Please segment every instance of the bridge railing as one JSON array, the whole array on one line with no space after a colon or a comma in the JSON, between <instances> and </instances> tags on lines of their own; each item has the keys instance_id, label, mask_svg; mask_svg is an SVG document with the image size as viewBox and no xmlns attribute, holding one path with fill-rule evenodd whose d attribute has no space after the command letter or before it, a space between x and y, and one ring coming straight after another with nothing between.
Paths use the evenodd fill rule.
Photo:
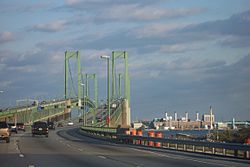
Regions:
<instances>
[{"instance_id":1,"label":"bridge railing","mask_svg":"<svg viewBox=\"0 0 250 167\"><path fill-rule=\"evenodd\" d=\"M81 130L94 136L98 137L100 136L108 138L113 138L117 142L125 144L132 144L145 147L155 147L163 149L173 149L183 151L195 152L200 153L217 155L234 157L237 158L241 158L250 159L250 145L243 144L229 143L224 143L204 141L192 140L187 140L173 139L156 137L134 136L126 134L125 133L125 132L130 133L129 128L119 129L121 128L102 128L94 127L96 128L90 127L81 127Z\"/></svg>"}]
</instances>

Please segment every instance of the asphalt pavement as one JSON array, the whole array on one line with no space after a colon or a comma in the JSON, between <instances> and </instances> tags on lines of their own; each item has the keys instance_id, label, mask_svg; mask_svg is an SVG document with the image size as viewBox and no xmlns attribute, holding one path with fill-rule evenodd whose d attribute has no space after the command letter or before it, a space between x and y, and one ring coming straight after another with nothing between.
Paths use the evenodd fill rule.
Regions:
<instances>
[{"instance_id":1,"label":"asphalt pavement","mask_svg":"<svg viewBox=\"0 0 250 167\"><path fill-rule=\"evenodd\" d=\"M57 128L49 131L49 137L39 136L32 137L31 131L21 132L17 134L12 134L10 143L5 143L4 141L0 141L0 167L77 167L99 167L97 166L106 167L150 167L154 166L159 167L163 166L166 167L195 167L193 166L201 167L250 167L250 161L248 160L235 159L208 155L184 152L172 150L165 150L150 148L145 148L134 146L114 143L102 140L95 139L83 135L77 126L65 126L67 127Z\"/></svg>"}]
</instances>

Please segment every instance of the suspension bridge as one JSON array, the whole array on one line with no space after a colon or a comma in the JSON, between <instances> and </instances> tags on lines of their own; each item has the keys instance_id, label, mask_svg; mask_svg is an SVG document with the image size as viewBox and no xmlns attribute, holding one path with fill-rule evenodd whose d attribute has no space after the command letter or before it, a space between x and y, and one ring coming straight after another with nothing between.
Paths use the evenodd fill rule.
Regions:
<instances>
[{"instance_id":1,"label":"suspension bridge","mask_svg":"<svg viewBox=\"0 0 250 167\"><path fill-rule=\"evenodd\" d=\"M105 104L98 105L97 75L95 73L91 74L84 74L81 65L81 59L79 50L75 52L67 51L65 52L64 71L64 99L54 99L50 101L46 101L38 102L37 100L27 99L16 101L19 102L25 102L25 105L18 105L4 110L0 114L0 121L4 121L16 123L21 122L29 125L36 121L56 120L54 121L62 120L69 116L72 110L76 109L81 113L81 117L85 126L102 127L118 127L116 126L126 127L130 126L130 84L128 68L128 53L125 51L113 51L111 56L100 56L107 61L107 99ZM121 59L124 63L124 69L122 73L117 74L116 65L116 59ZM76 72L73 72L70 62L74 58L77 63ZM94 96L92 99L89 92L90 90L90 86L93 86ZM77 82L75 82L74 75L77 76ZM90 85L90 80L93 80L93 85ZM110 73L110 61L111 63L111 76Z\"/></svg>"},{"instance_id":2,"label":"suspension bridge","mask_svg":"<svg viewBox=\"0 0 250 167\"><path fill-rule=\"evenodd\" d=\"M78 116L83 119L83 124L80 128L78 126L58 128L49 132L49 138L35 137L31 137L30 132L25 132L11 135L11 139L9 144L0 144L0 158L1 166L88 166L164 166L168 165L177 167L184 166L228 166L245 167L249 166L250 146L248 145L227 143L220 143L204 141L183 140L163 138L162 132L157 132L155 137L153 130L148 132L149 136L142 136L142 130L130 129L130 83L128 69L128 57L127 52L113 51L111 56L101 56L107 63L107 99L105 103L98 103L97 74L83 74L80 62L80 51L74 52L65 51L64 92L64 98L38 102L33 99L28 99L18 100L16 106L0 112L0 121L15 122L13 123L21 122L30 125L36 121L43 120L41 121L53 120L57 121L67 119L71 114L73 110L77 110L83 114ZM116 67L116 59L120 59L124 61L124 72L117 74ZM76 72L72 71L71 59L77 59ZM89 86L93 86L93 96L92 98ZM73 75L77 76L76 83ZM110 61L111 63L111 75L110 72ZM233 161L233 157L238 159ZM124 144L130 144L125 147ZM18 105L24 103L26 105Z\"/></svg>"}]
</instances>

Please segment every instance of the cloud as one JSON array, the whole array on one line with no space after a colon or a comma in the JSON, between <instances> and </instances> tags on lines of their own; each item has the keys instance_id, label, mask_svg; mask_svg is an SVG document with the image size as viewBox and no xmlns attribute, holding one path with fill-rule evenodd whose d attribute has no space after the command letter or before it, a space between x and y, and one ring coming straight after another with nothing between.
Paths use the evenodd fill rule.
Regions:
<instances>
[{"instance_id":1,"label":"cloud","mask_svg":"<svg viewBox=\"0 0 250 167\"><path fill-rule=\"evenodd\" d=\"M165 111L183 113L187 111L191 114L195 114L196 110L203 114L207 112L210 105L214 107L216 115L216 120L220 120L222 117L227 120L231 117L235 117L239 119L244 119L249 118L249 112L250 84L249 72L250 74L250 55L248 55L233 64L227 64L223 61L211 60L198 60L194 58L180 58L175 60L162 62L161 65L159 62L152 60L152 63L145 61L142 67L146 65L144 69L135 70L137 71L144 72L144 78L136 76L131 78L131 90L134 94L131 94L131 99L133 111L133 115L139 115L143 118L145 117L141 113L141 108L144 108L143 113L147 115L147 117L157 117L162 116ZM130 67L134 67L137 62L130 63ZM153 102L152 99L158 99ZM134 74L132 70L130 74ZM160 74L156 72L160 70Z\"/></svg>"},{"instance_id":2,"label":"cloud","mask_svg":"<svg viewBox=\"0 0 250 167\"><path fill-rule=\"evenodd\" d=\"M73 5L78 4L82 1L78 0L67 0L64 2L68 5Z\"/></svg>"},{"instance_id":3,"label":"cloud","mask_svg":"<svg viewBox=\"0 0 250 167\"><path fill-rule=\"evenodd\" d=\"M187 32L192 32L204 34L209 35L224 35L243 36L250 36L250 19L249 21L250 15L250 11L246 11L241 13L233 15L229 19L212 21L202 23L188 26L182 30L180 30L180 32L189 33Z\"/></svg>"},{"instance_id":4,"label":"cloud","mask_svg":"<svg viewBox=\"0 0 250 167\"><path fill-rule=\"evenodd\" d=\"M114 5L113 7L109 8L106 10L100 15L98 20L101 19L113 20L122 21L126 20L127 21L144 21L148 20L165 19L180 17L185 17L189 15L192 15L203 12L203 9L197 8L192 8L172 9L162 8L158 6L149 6L141 7L140 5L136 4L130 4L128 5Z\"/></svg>"},{"instance_id":5,"label":"cloud","mask_svg":"<svg viewBox=\"0 0 250 167\"><path fill-rule=\"evenodd\" d=\"M6 43L10 41L13 41L15 38L14 34L12 32L6 31L4 32L0 32L0 43Z\"/></svg>"},{"instance_id":6,"label":"cloud","mask_svg":"<svg viewBox=\"0 0 250 167\"><path fill-rule=\"evenodd\" d=\"M169 19L181 17L185 17L198 14L204 12L204 8L164 8L160 2L165 2L161 0L147 0L141 1L137 0L133 1L113 0L104 1L98 0L92 0L94 1L86 0L67 0L64 6L59 8L60 10L65 9L73 9L69 12L77 11L84 14L77 17L81 16L83 18L77 20L85 20L97 23L102 23L118 21L119 22L134 22L143 21L143 22L147 21L165 19Z\"/></svg>"},{"instance_id":7,"label":"cloud","mask_svg":"<svg viewBox=\"0 0 250 167\"><path fill-rule=\"evenodd\" d=\"M203 78L209 76L208 74L206 75L202 75L206 72L204 71L215 69L222 67L226 65L225 61L221 60L218 60L200 59L189 57L179 57L173 58L161 57L158 55L151 55L151 59L147 58L136 60L132 60L130 64L131 76L131 77L136 78L151 78L151 77L159 79L162 77L171 75L173 77L174 75L181 76L184 78L187 77L191 78L195 80L198 77ZM158 57L155 60L154 57ZM150 74L152 75L147 75Z\"/></svg>"},{"instance_id":8,"label":"cloud","mask_svg":"<svg viewBox=\"0 0 250 167\"><path fill-rule=\"evenodd\" d=\"M177 23L153 23L151 24L147 24L143 26L138 26L138 27L133 29L132 34L139 38L148 37L146 38L155 37L161 37L161 39L164 35L166 37L168 35L173 31L184 28L186 25L187 24Z\"/></svg>"},{"instance_id":9,"label":"cloud","mask_svg":"<svg viewBox=\"0 0 250 167\"><path fill-rule=\"evenodd\" d=\"M114 5L122 5L137 4L141 6L151 5L152 4L156 4L161 2L164 0L143 0L145 1L137 0L130 1L120 0L104 0L106 1L100 0L66 0L65 3L65 8L72 8L81 10L85 9L86 10L90 10L103 8L108 7Z\"/></svg>"},{"instance_id":10,"label":"cloud","mask_svg":"<svg viewBox=\"0 0 250 167\"><path fill-rule=\"evenodd\" d=\"M40 10L49 9L50 5L51 7L51 2L41 3L37 3L37 2L29 4L26 4L22 2L16 2L13 4L14 3L9 4L9 1L8 3L2 4L1 5L0 9L0 13L6 13L13 12L11 13L15 12L18 13L22 12L20 13L34 12Z\"/></svg>"},{"instance_id":11,"label":"cloud","mask_svg":"<svg viewBox=\"0 0 250 167\"><path fill-rule=\"evenodd\" d=\"M24 66L16 66L8 67L8 70L11 71L18 71L20 73L27 73L25 74L37 72L37 69L35 65L26 65Z\"/></svg>"},{"instance_id":12,"label":"cloud","mask_svg":"<svg viewBox=\"0 0 250 167\"><path fill-rule=\"evenodd\" d=\"M12 81L0 81L0 88L5 88L9 87L12 83Z\"/></svg>"},{"instance_id":13,"label":"cloud","mask_svg":"<svg viewBox=\"0 0 250 167\"><path fill-rule=\"evenodd\" d=\"M204 46L200 46L197 44L193 43L190 43L186 44L178 44L168 45L164 45L160 46L160 51L166 53L184 53L190 51L194 51L203 50L204 48Z\"/></svg>"},{"instance_id":14,"label":"cloud","mask_svg":"<svg viewBox=\"0 0 250 167\"><path fill-rule=\"evenodd\" d=\"M29 31L33 31L48 32L57 32L65 29L67 25L67 22L64 20L57 20L53 21L49 23L41 24L37 24L28 29Z\"/></svg>"},{"instance_id":15,"label":"cloud","mask_svg":"<svg viewBox=\"0 0 250 167\"><path fill-rule=\"evenodd\" d=\"M247 47L250 45L246 45L250 42L250 11L246 11L241 13L232 15L230 18L222 20L218 20L205 22L197 24L188 25L185 27L181 29L177 29L175 33L176 35L176 39L182 36L184 40L185 39L192 40L196 40L200 38L202 40L217 40L217 44L219 44L223 46L233 47L234 48L243 47Z\"/></svg>"},{"instance_id":16,"label":"cloud","mask_svg":"<svg viewBox=\"0 0 250 167\"><path fill-rule=\"evenodd\" d=\"M236 48L249 47L250 40L250 36L228 36L224 38L222 38L221 41L220 39L218 43L220 44L218 45L229 47Z\"/></svg>"},{"instance_id":17,"label":"cloud","mask_svg":"<svg viewBox=\"0 0 250 167\"><path fill-rule=\"evenodd\" d=\"M153 23L151 22L139 25L134 26L118 31L111 33L96 39L92 41L77 41L83 44L84 48L92 49L96 48L101 49L111 48L118 49L136 49L138 53L154 52L159 50L163 53L184 53L188 51L198 51L203 48L206 49L205 44L207 45L208 42L212 42L221 46L238 47L247 47L250 40L250 23L248 20L248 16L250 12L242 12L244 13L237 14L227 19L223 20L218 20L189 25L185 24L169 23L159 22L161 23Z\"/></svg>"}]
</instances>

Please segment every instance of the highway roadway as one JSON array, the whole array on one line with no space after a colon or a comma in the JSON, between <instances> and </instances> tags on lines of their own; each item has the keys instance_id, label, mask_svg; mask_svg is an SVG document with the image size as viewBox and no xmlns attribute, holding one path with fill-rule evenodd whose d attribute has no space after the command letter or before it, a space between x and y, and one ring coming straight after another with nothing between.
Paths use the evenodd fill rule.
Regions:
<instances>
[{"instance_id":1,"label":"highway roadway","mask_svg":"<svg viewBox=\"0 0 250 167\"><path fill-rule=\"evenodd\" d=\"M39 136L32 137L30 131L25 132L21 132L17 134L12 134L10 143L5 143L4 141L0 141L0 167L93 167L113 167L153 167L151 166L160 167L162 166L167 167L225 167L249 167L250 160L236 159L200 154L190 153L171 150L162 150L151 148L144 148L120 144L111 143L106 141L94 139L81 134L77 126L71 126L69 127L58 128L49 132L49 137Z\"/></svg>"}]
</instances>

